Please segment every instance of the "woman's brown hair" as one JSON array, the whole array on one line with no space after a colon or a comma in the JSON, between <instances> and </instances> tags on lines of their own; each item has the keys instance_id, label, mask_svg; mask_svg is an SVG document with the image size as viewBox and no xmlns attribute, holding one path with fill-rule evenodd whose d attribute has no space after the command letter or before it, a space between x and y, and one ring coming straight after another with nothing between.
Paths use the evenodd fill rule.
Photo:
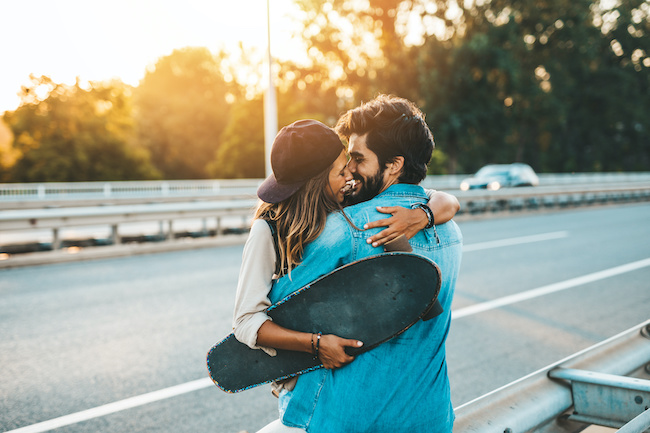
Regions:
<instances>
[{"instance_id":1,"label":"woman's brown hair","mask_svg":"<svg viewBox=\"0 0 650 433\"><path fill-rule=\"evenodd\" d=\"M301 262L305 246L319 236L324 229L328 213L341 209L339 204L328 194L326 188L330 188L328 179L331 166L317 176L311 179L289 198L277 204L262 202L258 207L255 213L255 218L269 220L275 223L277 231L279 262L280 276L288 273Z\"/></svg>"}]
</instances>

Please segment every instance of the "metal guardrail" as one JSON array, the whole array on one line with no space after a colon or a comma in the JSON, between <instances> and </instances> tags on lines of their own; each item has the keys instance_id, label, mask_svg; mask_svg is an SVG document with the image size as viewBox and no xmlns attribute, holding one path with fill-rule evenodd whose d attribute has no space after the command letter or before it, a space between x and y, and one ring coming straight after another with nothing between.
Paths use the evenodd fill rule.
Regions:
<instances>
[{"instance_id":1,"label":"metal guardrail","mask_svg":"<svg viewBox=\"0 0 650 433\"><path fill-rule=\"evenodd\" d=\"M551 433L572 433L581 431L592 424L621 428L620 433L641 433L650 428L650 380L645 379L650 372L650 320L607 340L542 369L463 405L455 409L456 417L454 433L521 433L528 432ZM582 383L595 388L585 392ZM591 406L589 414L585 406Z\"/></svg>"},{"instance_id":2,"label":"metal guardrail","mask_svg":"<svg viewBox=\"0 0 650 433\"><path fill-rule=\"evenodd\" d=\"M62 246L58 231L63 228L97 225L111 226L110 244L120 244L119 224L142 222L167 221L169 225L164 237L168 239L173 236L173 221L183 219L199 219L214 218L217 222L216 234L220 234L221 221L223 217L238 217L247 218L251 216L257 200L247 200L229 200L180 203L162 203L135 205L127 205L34 209L8 210L0 212L0 231L21 230L49 229L53 231L52 249L58 249Z\"/></svg>"},{"instance_id":3,"label":"metal guardrail","mask_svg":"<svg viewBox=\"0 0 650 433\"><path fill-rule=\"evenodd\" d=\"M650 181L646 182L634 182L628 183L579 185L527 187L504 189L496 191L480 190L458 191L454 192L461 204L460 214L467 213L473 214L486 212L530 210L552 207L563 207L575 205L586 205L613 202L650 200Z\"/></svg>"},{"instance_id":4,"label":"metal guardrail","mask_svg":"<svg viewBox=\"0 0 650 433\"><path fill-rule=\"evenodd\" d=\"M216 218L217 227L215 234L221 234L221 221L223 217L240 217L244 219L250 218L257 201L249 196L245 198L212 200L200 200L189 202L152 202L145 204L131 204L66 207L11 209L0 211L0 232L23 230L52 229L52 249L59 249L63 244L58 232L63 228L104 225L111 228L111 233L108 241L112 244L120 244L119 226L126 223L139 222L159 222L162 228L163 222L167 222L169 227L166 232L161 228L158 238L169 239L173 237L173 222L177 220L202 219L206 228L205 219ZM609 185L592 185L516 188L497 191L475 190L454 192L462 205L459 215L503 211L532 210L554 206L580 205L597 203L650 200L650 182Z\"/></svg>"},{"instance_id":5,"label":"metal guardrail","mask_svg":"<svg viewBox=\"0 0 650 433\"><path fill-rule=\"evenodd\" d=\"M225 179L218 180L145 181L95 182L43 183L30 183L0 184L0 209L78 206L86 206L108 204L122 204L156 202L177 202L181 201L244 198L252 198L263 179Z\"/></svg>"},{"instance_id":6,"label":"metal guardrail","mask_svg":"<svg viewBox=\"0 0 650 433\"><path fill-rule=\"evenodd\" d=\"M84 206L106 204L118 204L242 198L252 198L263 179L216 179L210 180L144 181L48 183L18 183L0 184L0 209L47 207L52 206ZM634 172L632 173L587 173L565 174L539 174L540 186L612 184L633 182L650 184L650 172ZM468 175L429 175L422 183L423 187L444 190L458 190L461 181Z\"/></svg>"}]
</instances>

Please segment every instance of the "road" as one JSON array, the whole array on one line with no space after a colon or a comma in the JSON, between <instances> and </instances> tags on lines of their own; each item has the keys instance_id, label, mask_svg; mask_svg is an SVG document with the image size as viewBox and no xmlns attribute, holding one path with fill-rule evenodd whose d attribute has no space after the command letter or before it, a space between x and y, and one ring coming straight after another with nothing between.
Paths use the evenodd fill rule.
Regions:
<instances>
[{"instance_id":1,"label":"road","mask_svg":"<svg viewBox=\"0 0 650 433\"><path fill-rule=\"evenodd\" d=\"M242 246L227 247L3 270L0 275L0 431L48 431L57 426L56 432L253 432L278 416L268 385L233 395L225 394L206 381L205 352L222 336L228 334ZM454 317L447 347L453 401L456 406L616 334L650 318L650 203L460 221L466 245L453 308ZM530 294L530 299L508 304L508 296L519 293ZM546 288L549 293L534 297L533 289ZM634 262L636 269L620 268ZM485 311L470 310L479 304ZM505 299L506 306L493 302ZM70 415L56 422L48 421Z\"/></svg>"}]
</instances>

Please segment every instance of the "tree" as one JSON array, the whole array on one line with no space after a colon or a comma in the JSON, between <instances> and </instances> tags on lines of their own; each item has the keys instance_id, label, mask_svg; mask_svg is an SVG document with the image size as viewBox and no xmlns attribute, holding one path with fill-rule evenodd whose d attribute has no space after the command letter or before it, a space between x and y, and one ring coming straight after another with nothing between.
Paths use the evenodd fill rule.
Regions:
<instances>
[{"instance_id":1,"label":"tree","mask_svg":"<svg viewBox=\"0 0 650 433\"><path fill-rule=\"evenodd\" d=\"M208 167L208 173L215 178L261 178L265 176L264 108L263 98L259 93L253 98L240 97L233 103L229 122L220 139L221 144L217 150L213 160ZM311 118L319 120L333 127L338 117L336 89L307 78L315 71L311 68L299 66L289 62L278 62L279 72L277 83L278 127L282 127L300 119Z\"/></svg>"},{"instance_id":2,"label":"tree","mask_svg":"<svg viewBox=\"0 0 650 433\"><path fill-rule=\"evenodd\" d=\"M6 182L10 181L10 171L18 158L19 154L13 146L13 135L8 125L7 126L1 117L0 119L0 182Z\"/></svg>"},{"instance_id":3,"label":"tree","mask_svg":"<svg viewBox=\"0 0 650 433\"><path fill-rule=\"evenodd\" d=\"M209 174L216 178L265 178L264 126L263 103L261 96L251 100L243 99L235 103L232 109L230 121L221 137L221 144L215 152L214 158L207 168Z\"/></svg>"},{"instance_id":4,"label":"tree","mask_svg":"<svg viewBox=\"0 0 650 433\"><path fill-rule=\"evenodd\" d=\"M553 0L542 2L530 0L494 0L489 2L458 3L453 1L438 1L427 18L434 18L445 27L436 38L428 37L423 48L421 79L426 101L425 109L438 129L438 137L451 146L453 153L451 163L471 172L486 162L525 161L540 171L600 171L641 169L648 166L648 134L643 135L648 109L648 75L650 60L646 61L647 39L640 38L648 31L650 2L642 0L609 3L609 9L604 9L605 2ZM480 50L471 50L480 40L485 42ZM618 40L625 40L626 50ZM468 99L467 105L457 99Z\"/></svg>"},{"instance_id":5,"label":"tree","mask_svg":"<svg viewBox=\"0 0 650 433\"><path fill-rule=\"evenodd\" d=\"M402 0L334 0L323 3L319 0L300 0L296 2L304 14L303 28L301 32L309 47L308 51L314 67L321 70L314 74L314 78L338 89L338 98L346 103L344 109L356 105L356 101L372 99L377 93L391 93L419 102L420 96L417 86L417 51L404 43L404 37L408 27L404 20L409 3Z\"/></svg>"},{"instance_id":6,"label":"tree","mask_svg":"<svg viewBox=\"0 0 650 433\"><path fill-rule=\"evenodd\" d=\"M150 151L153 163L167 179L179 179L204 178L208 176L207 165L220 145L220 137L228 122L232 98L233 84L226 82L220 65L226 54L220 53L214 56L207 48L186 48L173 51L170 55L160 58L154 67L148 71L135 92L136 120L138 128L138 135L143 145Z\"/></svg>"},{"instance_id":7,"label":"tree","mask_svg":"<svg viewBox=\"0 0 650 433\"><path fill-rule=\"evenodd\" d=\"M31 84L22 89L22 103L17 110L5 113L4 120L10 127L14 137L13 148L18 156L9 173L10 180L18 182L85 181L147 179L155 178L158 174L150 164L146 151L135 145L131 103L131 88L118 81L107 83L89 83L87 87L78 82L72 86L56 83L46 76L38 77L31 76Z\"/></svg>"},{"instance_id":8,"label":"tree","mask_svg":"<svg viewBox=\"0 0 650 433\"><path fill-rule=\"evenodd\" d=\"M622 0L615 2L583 0L499 0L468 2L455 0L332 0L325 3L302 0L300 4L306 17L304 32L314 64L323 68L321 75L340 85L337 95L345 105L355 105L378 92L392 92L415 101L425 112L436 138L437 148L447 154L435 164L446 161L448 172L471 171L488 162L525 161L540 171L647 170L649 164L650 54L650 0Z\"/></svg>"}]
</instances>

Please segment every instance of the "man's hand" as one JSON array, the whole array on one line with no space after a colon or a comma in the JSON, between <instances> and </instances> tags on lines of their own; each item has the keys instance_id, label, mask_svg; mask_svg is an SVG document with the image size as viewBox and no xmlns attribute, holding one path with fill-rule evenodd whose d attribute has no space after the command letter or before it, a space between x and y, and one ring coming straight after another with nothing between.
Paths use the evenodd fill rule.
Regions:
<instances>
[{"instance_id":1,"label":"man's hand","mask_svg":"<svg viewBox=\"0 0 650 433\"><path fill-rule=\"evenodd\" d=\"M364 344L360 341L352 339L344 339L334 335L329 334L327 335L322 335L320 340L318 356L323 365L327 369L332 369L339 368L352 362L355 358L349 355L345 351L345 347L360 347Z\"/></svg>"},{"instance_id":2,"label":"man's hand","mask_svg":"<svg viewBox=\"0 0 650 433\"><path fill-rule=\"evenodd\" d=\"M370 238L366 241L376 247L382 245L393 240L403 234L410 239L419 231L425 228L428 222L426 214L422 209L409 209L398 206L392 206L390 207L377 207L378 212L391 214L391 217L371 222L364 225L364 229L380 227L388 227ZM460 205L456 197L447 193L436 191L432 195L428 205L432 210L435 217L435 224L441 224L445 223L453 218L460 208Z\"/></svg>"},{"instance_id":3,"label":"man's hand","mask_svg":"<svg viewBox=\"0 0 650 433\"><path fill-rule=\"evenodd\" d=\"M369 238L366 242L372 243L373 247L377 247L393 240L403 234L410 240L416 233L424 228L428 222L426 214L422 209L410 209L399 206L392 206L390 207L377 207L377 211L382 213L391 214L391 218L386 218L370 222L364 225L364 229L369 229L379 227L387 227L387 228Z\"/></svg>"}]
</instances>

